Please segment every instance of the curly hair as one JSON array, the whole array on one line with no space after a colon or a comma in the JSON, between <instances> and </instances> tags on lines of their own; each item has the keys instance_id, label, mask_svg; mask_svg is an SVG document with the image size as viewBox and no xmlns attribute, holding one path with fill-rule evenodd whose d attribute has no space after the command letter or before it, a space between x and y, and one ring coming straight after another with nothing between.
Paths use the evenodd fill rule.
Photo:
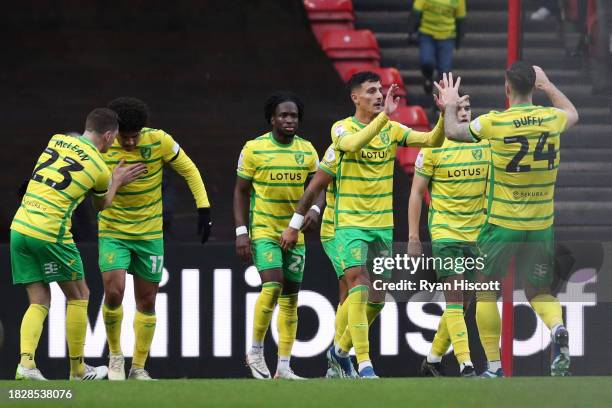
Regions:
<instances>
[{"instance_id":1,"label":"curly hair","mask_svg":"<svg viewBox=\"0 0 612 408\"><path fill-rule=\"evenodd\" d=\"M113 100L108 104L108 108L116 112L119 118L119 131L135 132L140 130L147 125L149 116L149 107L142 101L133 97L120 97Z\"/></svg>"},{"instance_id":2,"label":"curly hair","mask_svg":"<svg viewBox=\"0 0 612 408\"><path fill-rule=\"evenodd\" d=\"M286 91L280 91L274 93L268 97L265 103L264 108L264 114L267 122L271 124L271 119L275 112L278 105L285 102L294 102L298 109L298 117L301 122L304 114L304 107L303 103L299 97L294 93Z\"/></svg>"}]
</instances>

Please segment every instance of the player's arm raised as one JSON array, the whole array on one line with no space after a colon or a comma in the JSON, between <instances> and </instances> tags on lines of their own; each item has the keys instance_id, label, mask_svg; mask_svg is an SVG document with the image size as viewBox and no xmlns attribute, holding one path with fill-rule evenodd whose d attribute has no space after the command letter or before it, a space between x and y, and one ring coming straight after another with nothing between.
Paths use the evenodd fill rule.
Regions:
<instances>
[{"instance_id":1,"label":"player's arm raised","mask_svg":"<svg viewBox=\"0 0 612 408\"><path fill-rule=\"evenodd\" d=\"M388 122L389 120L389 116L396 110L399 103L399 97L395 95L400 86L396 84L392 84L385 99L384 111L378 114L374 120L361 130L355 133L344 135L340 135L336 143L337 150L348 152L358 152L362 147L366 145L375 137L376 137Z\"/></svg>"},{"instance_id":2,"label":"player's arm raised","mask_svg":"<svg viewBox=\"0 0 612 408\"><path fill-rule=\"evenodd\" d=\"M294 214L288 226L282 234L280 240L281 249L285 250L292 249L295 245L297 243L299 230L304 227L304 217L310 208L315 199L322 194L329 183L333 180L332 176L323 170L319 169L308 185L301 198L297 206Z\"/></svg>"},{"instance_id":3,"label":"player's arm raised","mask_svg":"<svg viewBox=\"0 0 612 408\"><path fill-rule=\"evenodd\" d=\"M94 189L92 197L93 205L96 211L101 211L110 206L119 188L137 179L146 170L146 166L143 162L125 166L125 160L122 159L113 170L111 181L110 183L106 183L108 186L105 192ZM106 179L108 181L107 176Z\"/></svg>"},{"instance_id":4,"label":"player's arm raised","mask_svg":"<svg viewBox=\"0 0 612 408\"><path fill-rule=\"evenodd\" d=\"M461 76L454 82L452 73L443 74L442 84L434 83L439 93L439 100L445 105L445 111L456 112L458 106L465 100L469 98L469 95L459 96L459 88L461 81ZM460 123L456 115L447 115L444 124L444 133L447 138L459 142L474 142L476 141L469 132L469 123Z\"/></svg>"},{"instance_id":5,"label":"player's arm raised","mask_svg":"<svg viewBox=\"0 0 612 408\"><path fill-rule=\"evenodd\" d=\"M566 130L577 124L579 120L579 115L575 107L566 95L555 86L548 78L544 71L539 66L533 66L536 74L535 87L540 90L546 93L547 96L555 108L559 109L565 112L567 116Z\"/></svg>"}]
</instances>

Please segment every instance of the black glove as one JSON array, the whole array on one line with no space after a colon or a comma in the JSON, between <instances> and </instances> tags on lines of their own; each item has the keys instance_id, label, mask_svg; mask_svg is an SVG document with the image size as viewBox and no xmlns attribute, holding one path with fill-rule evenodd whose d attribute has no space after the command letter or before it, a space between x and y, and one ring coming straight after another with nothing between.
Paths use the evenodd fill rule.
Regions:
<instances>
[{"instance_id":1,"label":"black glove","mask_svg":"<svg viewBox=\"0 0 612 408\"><path fill-rule=\"evenodd\" d=\"M201 242L202 244L206 243L210 235L211 229L213 224L211 220L210 212L210 208L198 208L198 235L201 235Z\"/></svg>"}]
</instances>

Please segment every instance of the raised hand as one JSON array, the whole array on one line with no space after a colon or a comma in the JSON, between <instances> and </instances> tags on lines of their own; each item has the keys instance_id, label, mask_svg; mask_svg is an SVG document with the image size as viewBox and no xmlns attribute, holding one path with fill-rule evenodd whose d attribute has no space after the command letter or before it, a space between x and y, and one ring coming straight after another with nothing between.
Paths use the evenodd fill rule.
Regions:
<instances>
[{"instance_id":1,"label":"raised hand","mask_svg":"<svg viewBox=\"0 0 612 408\"><path fill-rule=\"evenodd\" d=\"M459 88L461 81L461 77L457 77L456 82L453 78L452 72L450 73L444 73L443 76L441 85L435 82L434 84L437 89L439 94L438 99L446 106L451 105L456 105L460 103Z\"/></svg>"},{"instance_id":2,"label":"raised hand","mask_svg":"<svg viewBox=\"0 0 612 408\"><path fill-rule=\"evenodd\" d=\"M551 83L551 82L541 67L537 66L533 66L536 75L535 84L536 89L543 90L547 88Z\"/></svg>"},{"instance_id":3,"label":"raised hand","mask_svg":"<svg viewBox=\"0 0 612 408\"><path fill-rule=\"evenodd\" d=\"M444 114L445 110L445 105L439 94L439 92L434 92L433 95L434 101L439 111L443 114ZM435 85L439 86L438 85L443 88L444 86L443 81L441 81Z\"/></svg>"},{"instance_id":4,"label":"raised hand","mask_svg":"<svg viewBox=\"0 0 612 408\"><path fill-rule=\"evenodd\" d=\"M389 89L385 99L384 111L387 116L391 115L397 108L399 104L399 96L396 96L396 93L400 87L396 84L392 84Z\"/></svg>"}]
</instances>

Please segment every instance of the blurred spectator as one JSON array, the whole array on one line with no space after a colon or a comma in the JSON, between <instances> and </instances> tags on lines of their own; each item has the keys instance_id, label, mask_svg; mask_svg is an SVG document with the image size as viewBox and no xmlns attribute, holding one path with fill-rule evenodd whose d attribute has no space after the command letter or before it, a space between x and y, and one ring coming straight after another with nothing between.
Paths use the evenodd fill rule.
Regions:
<instances>
[{"instance_id":1,"label":"blurred spectator","mask_svg":"<svg viewBox=\"0 0 612 408\"><path fill-rule=\"evenodd\" d=\"M533 21L543 21L553 15L556 19L560 18L560 10L558 0L537 0L536 3L540 6L537 10L531 14L530 19Z\"/></svg>"},{"instance_id":2,"label":"blurred spectator","mask_svg":"<svg viewBox=\"0 0 612 408\"><path fill-rule=\"evenodd\" d=\"M588 9L588 0L582 1L577 1L577 20L576 22L577 28L580 34L579 36L578 43L572 51L570 55L575 57L580 56L585 56L588 52L588 46L590 43L590 38L588 25L587 21Z\"/></svg>"},{"instance_id":3,"label":"blurred spectator","mask_svg":"<svg viewBox=\"0 0 612 408\"><path fill-rule=\"evenodd\" d=\"M435 69L439 79L443 73L452 71L453 48L459 49L464 34L463 21L466 15L466 0L415 0L411 17L411 24L409 30L409 38L412 43L417 42L417 31L420 51L420 66L425 80L424 85L425 92L429 94L432 92L434 79L433 74Z\"/></svg>"}]
</instances>

